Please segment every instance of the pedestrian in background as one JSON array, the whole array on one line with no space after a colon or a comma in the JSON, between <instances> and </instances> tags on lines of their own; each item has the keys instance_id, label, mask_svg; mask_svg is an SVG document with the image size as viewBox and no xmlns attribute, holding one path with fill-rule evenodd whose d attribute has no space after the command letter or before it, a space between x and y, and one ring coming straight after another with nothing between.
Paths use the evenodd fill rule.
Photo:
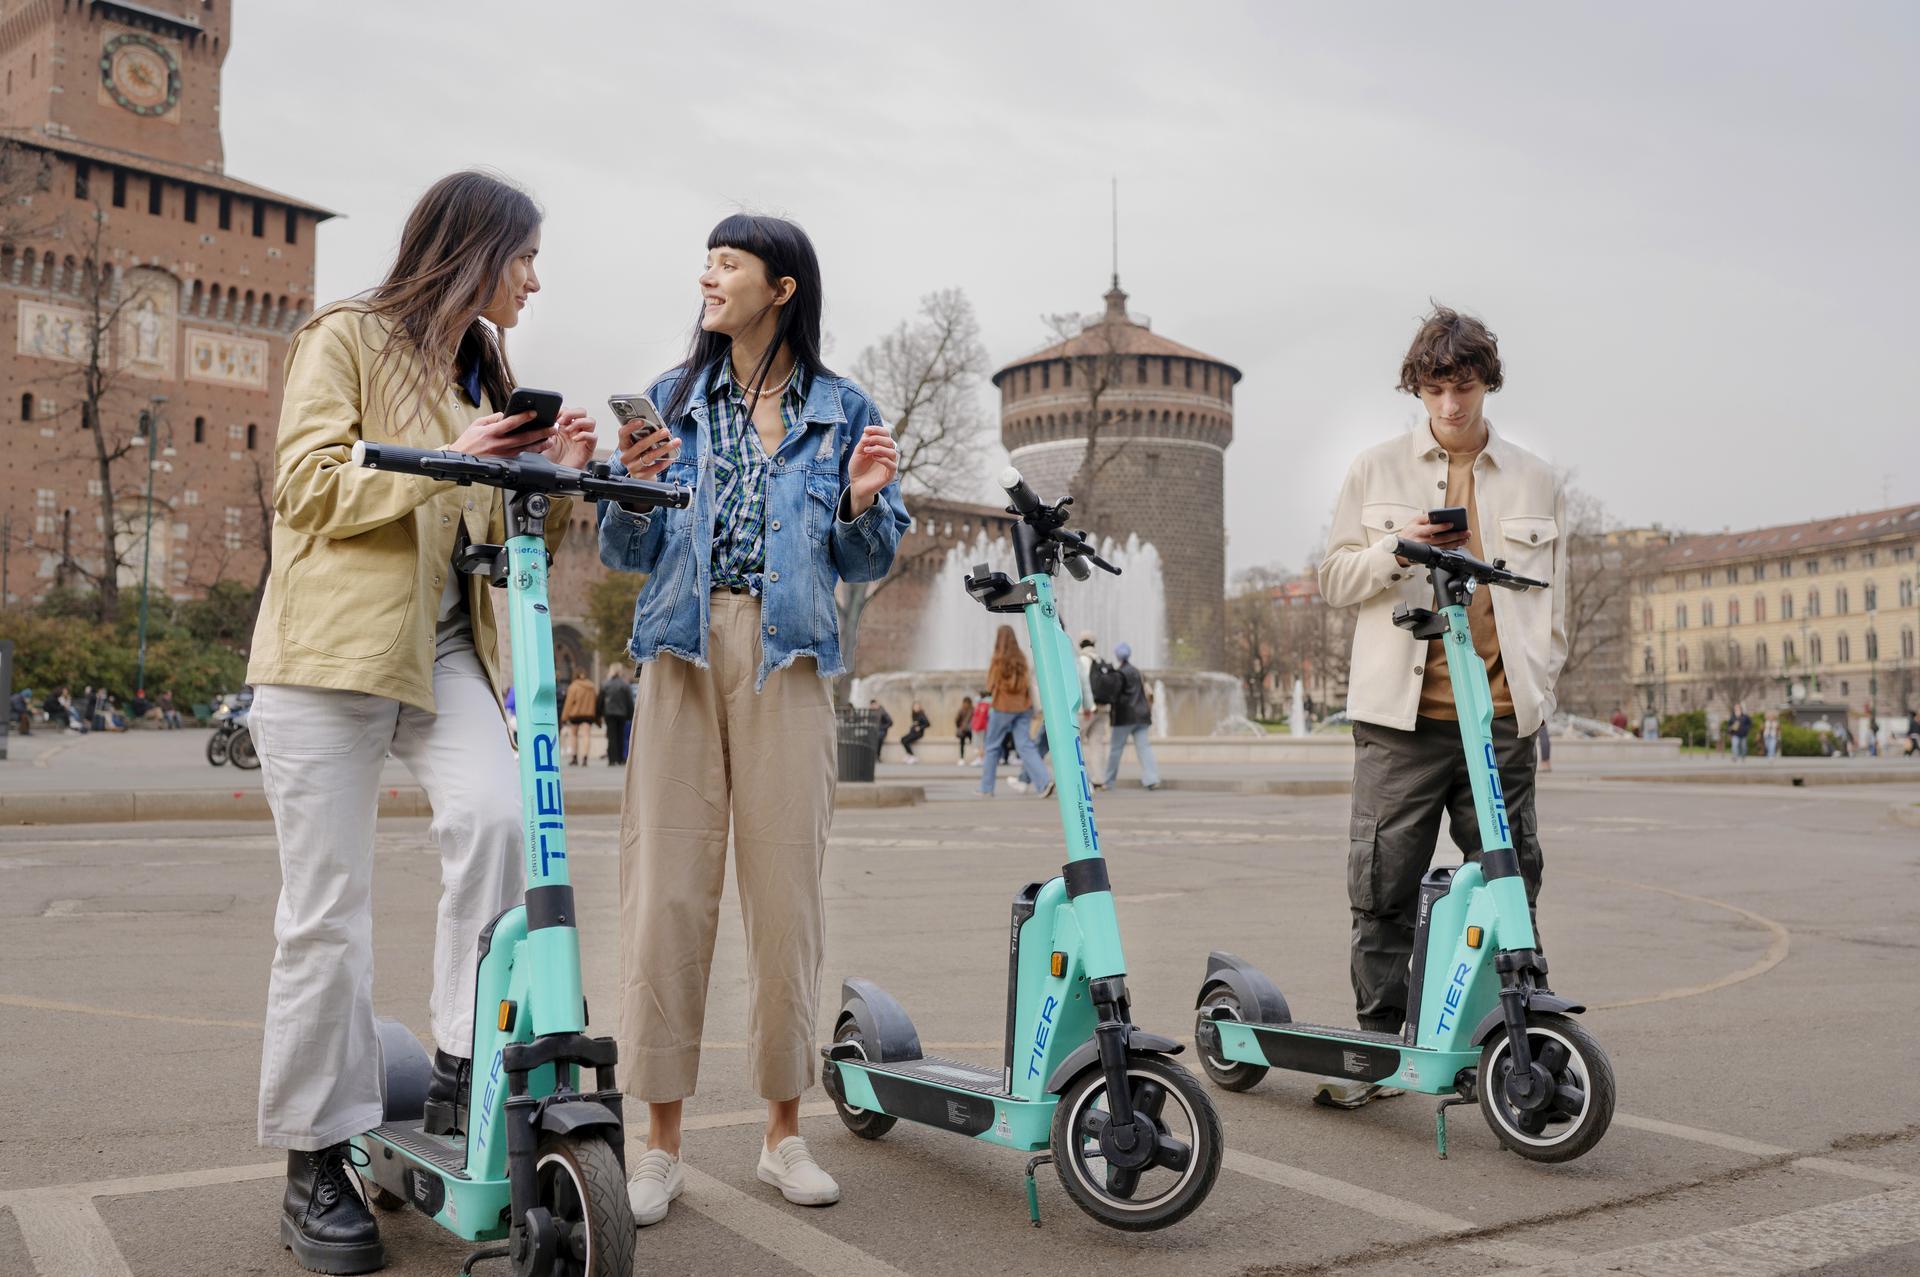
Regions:
<instances>
[{"instance_id":1,"label":"pedestrian in background","mask_svg":"<svg viewBox=\"0 0 1920 1277\"><path fill-rule=\"evenodd\" d=\"M911 707L910 727L900 741L908 764L918 764L919 760L913 748L925 735L930 726L930 720L921 702L915 700Z\"/></svg>"},{"instance_id":2,"label":"pedestrian in background","mask_svg":"<svg viewBox=\"0 0 1920 1277\"><path fill-rule=\"evenodd\" d=\"M1156 790L1160 783L1156 760L1150 742L1152 700L1141 673L1130 661L1131 649L1129 643L1121 642L1114 648L1120 687L1108 708L1111 725L1107 763L1103 788L1111 788L1116 784L1124 748L1129 741L1133 743L1140 758L1144 788Z\"/></svg>"},{"instance_id":3,"label":"pedestrian in background","mask_svg":"<svg viewBox=\"0 0 1920 1277\"><path fill-rule=\"evenodd\" d=\"M964 696L955 718L955 733L958 749L958 761L963 765L968 761L967 752L974 735L973 722L975 711L975 702L971 696Z\"/></svg>"},{"instance_id":4,"label":"pedestrian in background","mask_svg":"<svg viewBox=\"0 0 1920 1277\"><path fill-rule=\"evenodd\" d=\"M632 687L619 666L613 666L599 692L598 706L607 734L606 760L609 766L624 766L627 758L634 703Z\"/></svg>"},{"instance_id":5,"label":"pedestrian in background","mask_svg":"<svg viewBox=\"0 0 1920 1277\"><path fill-rule=\"evenodd\" d=\"M1769 711L1764 715L1763 736L1763 745L1765 756L1770 759L1778 758L1780 746L1781 725L1778 713L1774 711Z\"/></svg>"},{"instance_id":6,"label":"pedestrian in background","mask_svg":"<svg viewBox=\"0 0 1920 1277\"><path fill-rule=\"evenodd\" d=\"M983 752L979 793L984 797L993 797L1002 748L1010 738L1023 764L1026 780L1012 782L1017 791L1024 792L1027 786L1042 788L1043 796L1053 791L1046 765L1035 748L1030 729L1035 700L1031 669L1010 625L1002 625L998 628L986 686L991 708Z\"/></svg>"},{"instance_id":7,"label":"pedestrian in background","mask_svg":"<svg viewBox=\"0 0 1920 1277\"><path fill-rule=\"evenodd\" d=\"M1748 740L1752 726L1751 716L1746 711L1743 703L1736 703L1732 715L1728 721L1727 727L1733 759L1737 761L1744 760L1748 752Z\"/></svg>"},{"instance_id":8,"label":"pedestrian in background","mask_svg":"<svg viewBox=\"0 0 1920 1277\"><path fill-rule=\"evenodd\" d=\"M563 735L570 762L576 765L583 765L589 760L591 727L595 723L596 689L584 670L573 674L565 692L561 716Z\"/></svg>"}]
</instances>

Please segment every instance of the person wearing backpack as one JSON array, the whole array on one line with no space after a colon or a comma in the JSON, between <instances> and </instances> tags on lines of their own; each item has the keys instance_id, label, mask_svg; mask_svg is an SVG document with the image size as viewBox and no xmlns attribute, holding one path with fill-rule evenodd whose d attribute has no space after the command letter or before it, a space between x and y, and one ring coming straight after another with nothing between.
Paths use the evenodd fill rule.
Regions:
<instances>
[{"instance_id":1,"label":"person wearing backpack","mask_svg":"<svg viewBox=\"0 0 1920 1277\"><path fill-rule=\"evenodd\" d=\"M1116 784L1122 755L1126 744L1131 739L1140 757L1144 788L1156 790L1160 783L1156 760L1150 743L1151 721L1151 698L1140 671L1130 663L1131 649L1124 641L1113 649L1118 665L1110 667L1117 684L1109 699L1110 737L1104 788L1111 788ZM1102 687L1096 682L1093 689L1097 696Z\"/></svg>"},{"instance_id":2,"label":"person wearing backpack","mask_svg":"<svg viewBox=\"0 0 1920 1277\"><path fill-rule=\"evenodd\" d=\"M1083 631L1078 638L1078 665L1080 677L1081 703L1079 729L1083 746L1091 746L1104 710L1110 698L1112 666L1097 656L1096 636L1090 631ZM1097 670L1100 675L1100 686L1096 689L1094 676ZM1100 692L1108 692L1109 696L1102 696Z\"/></svg>"}]
</instances>

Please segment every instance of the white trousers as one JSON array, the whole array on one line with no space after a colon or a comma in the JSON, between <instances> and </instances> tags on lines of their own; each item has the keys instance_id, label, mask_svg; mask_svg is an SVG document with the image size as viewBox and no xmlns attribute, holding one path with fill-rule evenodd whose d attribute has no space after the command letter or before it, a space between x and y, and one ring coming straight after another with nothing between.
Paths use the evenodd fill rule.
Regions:
<instances>
[{"instance_id":1,"label":"white trousers","mask_svg":"<svg viewBox=\"0 0 1920 1277\"><path fill-rule=\"evenodd\" d=\"M380 774L387 753L399 758L425 790L434 813L428 834L440 853L442 890L435 930L430 1026L437 1045L452 1055L471 1056L478 937L488 922L524 896L518 765L491 688L470 645L443 647L433 669L437 715L372 694L273 684L257 688L250 723L278 836L283 883L277 910L259 1093L258 1139L264 1146L314 1150L372 1129L382 1120L382 1067L373 1011L373 852Z\"/></svg>"}]
</instances>

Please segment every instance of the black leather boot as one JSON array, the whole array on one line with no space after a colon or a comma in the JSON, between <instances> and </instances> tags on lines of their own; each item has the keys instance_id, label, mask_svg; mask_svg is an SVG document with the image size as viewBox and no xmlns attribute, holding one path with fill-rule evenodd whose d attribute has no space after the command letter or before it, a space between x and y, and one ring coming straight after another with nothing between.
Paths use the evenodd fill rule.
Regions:
<instances>
[{"instance_id":1,"label":"black leather boot","mask_svg":"<svg viewBox=\"0 0 1920 1277\"><path fill-rule=\"evenodd\" d=\"M289 1153L281 1232L282 1241L302 1267L310 1271L331 1274L356 1274L372 1272L384 1267L385 1258L375 1219L356 1191L349 1168L351 1145L341 1143L319 1151Z\"/></svg>"},{"instance_id":2,"label":"black leather boot","mask_svg":"<svg viewBox=\"0 0 1920 1277\"><path fill-rule=\"evenodd\" d=\"M423 1132L430 1135L452 1136L463 1132L462 1109L465 1104L471 1076L471 1060L455 1056L436 1048L433 1059L433 1068L423 1110Z\"/></svg>"}]
</instances>

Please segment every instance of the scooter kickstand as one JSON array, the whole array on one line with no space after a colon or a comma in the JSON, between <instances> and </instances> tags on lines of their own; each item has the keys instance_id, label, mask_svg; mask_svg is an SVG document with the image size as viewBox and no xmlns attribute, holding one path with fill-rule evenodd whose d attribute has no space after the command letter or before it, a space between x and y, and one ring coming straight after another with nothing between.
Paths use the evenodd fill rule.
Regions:
<instances>
[{"instance_id":1,"label":"scooter kickstand","mask_svg":"<svg viewBox=\"0 0 1920 1277\"><path fill-rule=\"evenodd\" d=\"M468 1256L460 1271L462 1277L471 1277L475 1264L485 1260L507 1258L511 1257L510 1245L504 1244L496 1244L477 1249Z\"/></svg>"},{"instance_id":2,"label":"scooter kickstand","mask_svg":"<svg viewBox=\"0 0 1920 1277\"><path fill-rule=\"evenodd\" d=\"M1446 1139L1447 1128L1446 1109L1451 1106L1473 1102L1469 1096L1455 1095L1440 1100L1435 1112L1437 1154L1439 1159L1444 1160L1448 1157Z\"/></svg>"},{"instance_id":3,"label":"scooter kickstand","mask_svg":"<svg viewBox=\"0 0 1920 1277\"><path fill-rule=\"evenodd\" d=\"M1030 1217L1033 1227L1037 1228L1041 1227L1041 1222L1035 1174L1037 1166L1054 1162L1051 1153L1043 1153L1035 1156L1028 1161L1025 1172L1025 1184Z\"/></svg>"}]
</instances>

